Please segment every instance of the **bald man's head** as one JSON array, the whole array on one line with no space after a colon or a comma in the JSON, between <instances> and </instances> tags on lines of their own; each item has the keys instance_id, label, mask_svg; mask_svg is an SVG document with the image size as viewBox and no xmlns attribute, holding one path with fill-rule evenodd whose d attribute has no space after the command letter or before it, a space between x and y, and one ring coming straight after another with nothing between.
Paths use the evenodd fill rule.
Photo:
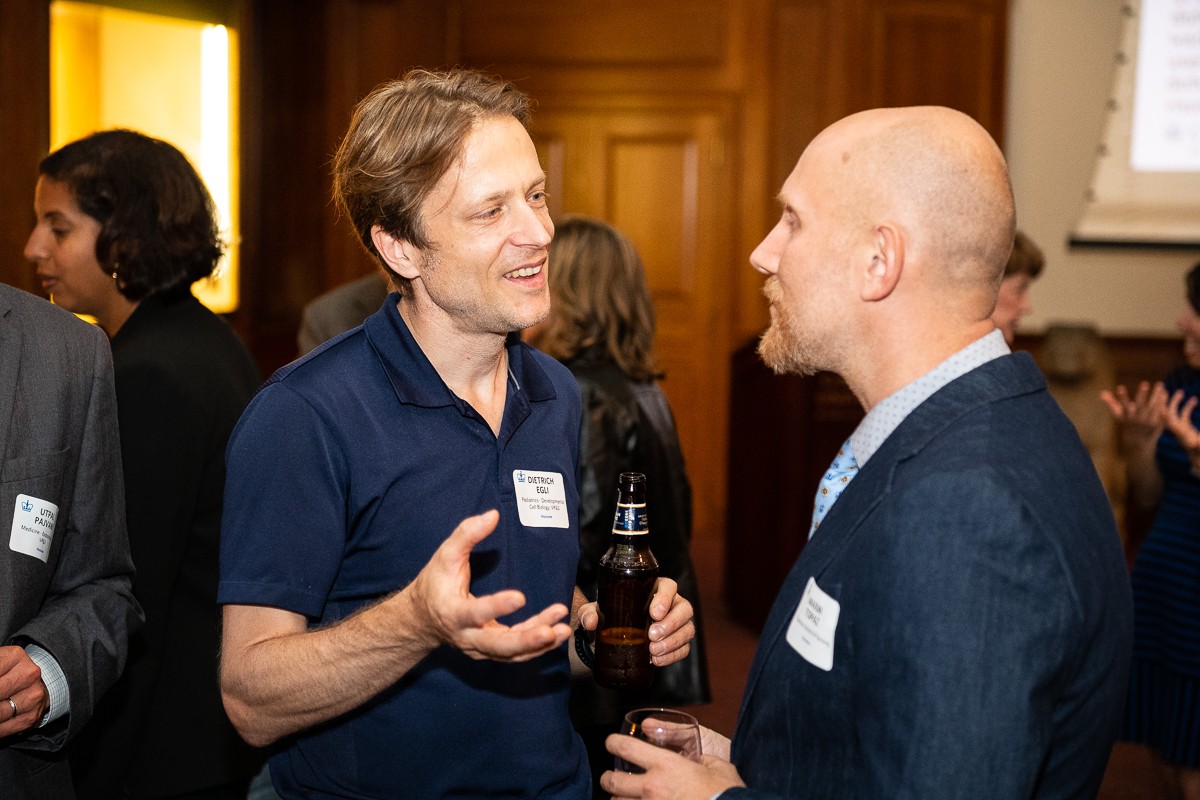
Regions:
<instances>
[{"instance_id":1,"label":"bald man's head","mask_svg":"<svg viewBox=\"0 0 1200 800\"><path fill-rule=\"evenodd\" d=\"M1004 157L988 133L969 116L948 108L927 106L864 111L850 116L825 129L812 143L802 158L819 160L827 187L836 194L841 207L860 224L871 226L890 219L904 226L911 253L939 270L948 287L981 288L998 286L1011 248L1015 223L1014 201Z\"/></svg>"},{"instance_id":2,"label":"bald man's head","mask_svg":"<svg viewBox=\"0 0 1200 800\"><path fill-rule=\"evenodd\" d=\"M1014 235L1014 204L1004 158L988 133L966 115L939 106L864 111L833 124L812 141L781 188L781 220L751 255L751 264L768 277L765 288L773 320L759 347L765 362L779 371L807 374L828 369L857 382L860 399L870 395L869 377L880 372L874 360L880 344L899 343L906 362L891 361L895 379L907 378L906 363L928 368L927 360L945 358L944 348L985 334Z\"/></svg>"}]
</instances>

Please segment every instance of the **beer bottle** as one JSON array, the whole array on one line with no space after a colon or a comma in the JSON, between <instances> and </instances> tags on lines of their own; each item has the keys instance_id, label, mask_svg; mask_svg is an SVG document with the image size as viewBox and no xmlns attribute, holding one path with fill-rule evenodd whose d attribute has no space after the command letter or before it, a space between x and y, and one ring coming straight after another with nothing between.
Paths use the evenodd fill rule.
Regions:
<instances>
[{"instance_id":1,"label":"beer bottle","mask_svg":"<svg viewBox=\"0 0 1200 800\"><path fill-rule=\"evenodd\" d=\"M618 496L610 546L600 560L597 595L599 615L596 643L594 674L598 684L610 688L646 688L650 683L654 674L650 659L648 629L650 624L649 606L658 572L658 564L649 547L649 532L644 474L628 472L620 475L618 482Z\"/></svg>"}]
</instances>

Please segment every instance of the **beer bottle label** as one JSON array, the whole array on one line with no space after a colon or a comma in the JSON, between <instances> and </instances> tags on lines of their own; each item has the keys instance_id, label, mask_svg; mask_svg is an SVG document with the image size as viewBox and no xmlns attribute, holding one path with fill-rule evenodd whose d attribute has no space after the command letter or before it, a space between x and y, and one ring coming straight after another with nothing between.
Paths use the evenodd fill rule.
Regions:
<instances>
[{"instance_id":1,"label":"beer bottle label","mask_svg":"<svg viewBox=\"0 0 1200 800\"><path fill-rule=\"evenodd\" d=\"M614 517L613 528L613 533L627 535L644 534L648 533L648 515L645 503L640 504L618 504Z\"/></svg>"}]
</instances>

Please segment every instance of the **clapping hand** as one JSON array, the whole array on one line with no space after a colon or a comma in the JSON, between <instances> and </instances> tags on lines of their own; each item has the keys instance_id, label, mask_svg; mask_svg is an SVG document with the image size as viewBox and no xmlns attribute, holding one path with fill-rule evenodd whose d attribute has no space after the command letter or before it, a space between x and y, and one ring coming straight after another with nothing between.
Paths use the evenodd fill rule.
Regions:
<instances>
[{"instance_id":1,"label":"clapping hand","mask_svg":"<svg viewBox=\"0 0 1200 800\"><path fill-rule=\"evenodd\" d=\"M1185 399L1185 393L1180 389L1172 394L1165 407L1164 418L1165 427L1173 434L1187 453L1193 473L1200 477L1200 432L1192 422L1192 415L1200 399L1200 397L1194 396Z\"/></svg>"},{"instance_id":2,"label":"clapping hand","mask_svg":"<svg viewBox=\"0 0 1200 800\"><path fill-rule=\"evenodd\" d=\"M1136 393L1131 396L1124 385L1117 386L1115 391L1101 390L1100 397L1121 427L1124 447L1129 451L1151 447L1164 428L1167 405L1167 393L1162 381L1152 385L1143 380L1139 385Z\"/></svg>"}]
</instances>

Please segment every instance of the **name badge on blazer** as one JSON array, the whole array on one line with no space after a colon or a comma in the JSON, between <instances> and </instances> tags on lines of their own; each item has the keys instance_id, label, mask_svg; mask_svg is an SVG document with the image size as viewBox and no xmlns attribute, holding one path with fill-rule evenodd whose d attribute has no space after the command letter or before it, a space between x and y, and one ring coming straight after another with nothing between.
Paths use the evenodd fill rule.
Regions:
<instances>
[{"instance_id":1,"label":"name badge on blazer","mask_svg":"<svg viewBox=\"0 0 1200 800\"><path fill-rule=\"evenodd\" d=\"M808 662L825 671L831 671L833 666L835 637L840 611L840 603L817 586L814 578L810 577L787 632L786 638L789 644Z\"/></svg>"},{"instance_id":2,"label":"name badge on blazer","mask_svg":"<svg viewBox=\"0 0 1200 800\"><path fill-rule=\"evenodd\" d=\"M58 508L56 504L20 493L16 499L12 528L10 534L10 550L35 557L47 563L53 538Z\"/></svg>"}]
</instances>

